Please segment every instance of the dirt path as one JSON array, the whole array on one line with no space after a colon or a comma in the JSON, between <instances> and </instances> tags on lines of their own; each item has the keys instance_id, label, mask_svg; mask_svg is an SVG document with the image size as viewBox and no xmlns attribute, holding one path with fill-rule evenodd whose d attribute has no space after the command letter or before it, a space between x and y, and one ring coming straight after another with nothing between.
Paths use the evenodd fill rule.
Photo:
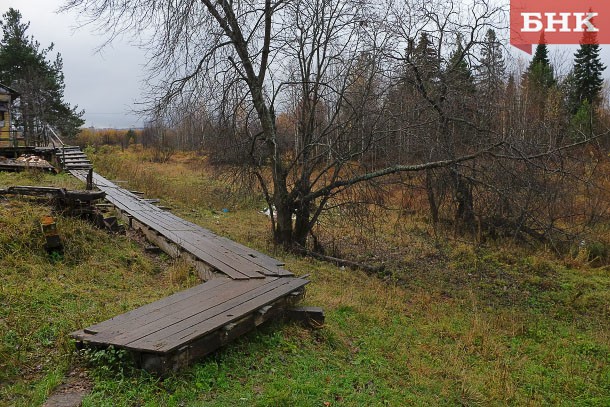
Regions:
<instances>
[{"instance_id":1,"label":"dirt path","mask_svg":"<svg viewBox=\"0 0 610 407\"><path fill-rule=\"evenodd\" d=\"M54 392L43 405L43 407L77 407L81 406L83 400L91 391L93 385L86 370L81 367L77 367L70 371L67 377L61 385L56 388Z\"/></svg>"}]
</instances>

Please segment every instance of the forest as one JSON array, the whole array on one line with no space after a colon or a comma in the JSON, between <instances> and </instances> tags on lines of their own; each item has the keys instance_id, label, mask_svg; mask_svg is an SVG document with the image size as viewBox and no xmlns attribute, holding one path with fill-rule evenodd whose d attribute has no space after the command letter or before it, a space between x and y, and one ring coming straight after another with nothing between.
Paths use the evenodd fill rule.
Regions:
<instances>
[{"instance_id":1,"label":"forest","mask_svg":"<svg viewBox=\"0 0 610 407\"><path fill-rule=\"evenodd\" d=\"M65 8L86 11L92 23L127 31L141 28L135 12L144 11L172 24L157 26L147 44L158 52L150 68L157 81L148 101L148 120L138 141L155 149L160 161L181 149L205 154L211 163L233 173L235 179L260 191L272 213L271 227L275 242L288 250L324 252L326 243L318 236L324 212L341 207L353 213L368 213L372 207L390 207L397 212L423 211L434 227L481 243L488 239L506 238L528 244L545 244L561 255L583 241L597 256L607 257L607 244L593 231L607 216L606 165L610 122L607 92L595 33L585 32L577 53L560 68L553 65L543 37L530 62L518 64L506 48L504 10L489 2L478 0L469 14L461 3L435 4L414 1L366 4L305 1L217 6L209 2L193 5L198 23L181 11L181 3L160 11L147 4L114 6L101 2L70 1ZM188 28L196 24L206 27L192 36ZM91 136L86 130L79 136L84 146Z\"/></svg>"}]
</instances>

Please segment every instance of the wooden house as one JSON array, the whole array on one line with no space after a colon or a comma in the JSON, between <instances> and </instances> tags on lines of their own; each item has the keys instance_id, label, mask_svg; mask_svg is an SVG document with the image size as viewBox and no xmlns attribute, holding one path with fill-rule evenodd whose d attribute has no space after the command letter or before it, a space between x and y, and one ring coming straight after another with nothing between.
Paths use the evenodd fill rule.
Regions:
<instances>
[{"instance_id":1,"label":"wooden house","mask_svg":"<svg viewBox=\"0 0 610 407\"><path fill-rule=\"evenodd\" d=\"M17 133L12 124L13 102L20 97L19 93L7 86L0 84L0 147L16 146L17 140Z\"/></svg>"}]
</instances>

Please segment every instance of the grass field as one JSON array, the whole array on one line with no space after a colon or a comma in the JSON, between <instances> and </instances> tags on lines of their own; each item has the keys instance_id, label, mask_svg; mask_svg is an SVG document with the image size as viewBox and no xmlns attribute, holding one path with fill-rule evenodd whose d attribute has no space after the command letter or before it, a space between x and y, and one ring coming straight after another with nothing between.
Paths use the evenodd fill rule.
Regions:
<instances>
[{"instance_id":1,"label":"grass field","mask_svg":"<svg viewBox=\"0 0 610 407\"><path fill-rule=\"evenodd\" d=\"M272 251L267 218L259 213L264 205L258 195L228 187L226 182L194 157L178 155L165 164L148 163L142 151L93 155L97 170L112 179L120 179L173 207L175 213L223 235L283 259L294 274L312 274L305 303L325 308L327 323L323 329L311 331L292 325L266 325L195 365L162 381L124 366L121 353L111 351L87 357L76 353L66 334L196 283L189 267L163 257L151 257L128 236L112 236L81 221L57 215L58 226L66 247L63 258L48 257L37 229L37 219L51 210L46 204L22 199L0 200L0 405L40 405L74 365L86 367L94 385L83 406L286 406L520 405L610 406L610 268L589 265L579 254L561 260L542 250L532 251L510 245L480 247L453 240L433 238L425 223L415 217L400 228L400 233L388 234L388 246L400 246L382 277ZM0 187L25 184L76 186L68 176L0 173Z\"/></svg>"}]
</instances>

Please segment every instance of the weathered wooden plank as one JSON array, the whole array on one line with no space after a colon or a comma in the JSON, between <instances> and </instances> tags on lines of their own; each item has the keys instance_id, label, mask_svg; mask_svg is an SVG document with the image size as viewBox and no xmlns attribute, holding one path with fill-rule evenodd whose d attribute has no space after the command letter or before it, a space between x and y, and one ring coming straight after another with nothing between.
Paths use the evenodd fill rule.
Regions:
<instances>
[{"instance_id":1,"label":"weathered wooden plank","mask_svg":"<svg viewBox=\"0 0 610 407\"><path fill-rule=\"evenodd\" d=\"M151 334L163 328L179 322L197 313L214 306L218 303L223 303L239 293L233 293L237 288L247 291L256 286L257 280L247 280L241 282L240 287L228 287L231 289L214 290L208 291L203 295L198 295L173 304L156 311L148 313L140 317L122 324L114 326L95 335L93 341L105 343L110 343L116 346L124 346L130 342Z\"/></svg>"},{"instance_id":2,"label":"weathered wooden plank","mask_svg":"<svg viewBox=\"0 0 610 407\"><path fill-rule=\"evenodd\" d=\"M215 247L215 252L221 252L226 254L239 263L254 264L254 270L258 271L262 266L262 271L268 275L281 275L290 276L294 274L278 266L285 264L284 263L249 248L213 234L212 232L197 225L181 219L172 214L169 214L160 216L160 219L173 219L185 226L178 228L174 227L173 230L190 231L198 233L188 236L184 234L183 239L192 241L193 237L205 237L205 239L197 239L196 246L201 248L200 244L205 244L208 248L212 246Z\"/></svg>"},{"instance_id":3,"label":"weathered wooden plank","mask_svg":"<svg viewBox=\"0 0 610 407\"><path fill-rule=\"evenodd\" d=\"M309 281L296 278L283 278L275 281L283 283L266 292L259 292L253 295L232 300L215 310L213 309L207 310L177 324L149 335L127 345L132 349L148 349L155 352L171 352L179 347L230 323L237 321L246 315L283 297L303 287Z\"/></svg>"},{"instance_id":4,"label":"weathered wooden plank","mask_svg":"<svg viewBox=\"0 0 610 407\"><path fill-rule=\"evenodd\" d=\"M223 246L216 244L208 236L203 237L198 233L191 231L176 230L172 225L158 221L163 217L157 217L159 214L153 211L149 212L138 211L134 213L134 216L171 240L185 248L188 252L208 263L222 272L225 272L230 275L235 272L241 273L252 278L262 278L262 274L269 275L292 275L292 273L284 272L275 266L270 266L259 260L255 257L247 256L241 256L232 252ZM207 234L212 234L208 230L202 229Z\"/></svg>"},{"instance_id":5,"label":"weathered wooden plank","mask_svg":"<svg viewBox=\"0 0 610 407\"><path fill-rule=\"evenodd\" d=\"M162 249L166 253L175 258L179 257L185 260L195 268L199 276L203 281L207 281L222 275L230 277L234 279L245 279L249 278L240 273L231 274L225 273L220 274L210 265L186 251L180 249L178 245L135 219L125 211L119 211L123 219L131 228L142 231L148 241L153 243Z\"/></svg>"},{"instance_id":6,"label":"weathered wooden plank","mask_svg":"<svg viewBox=\"0 0 610 407\"><path fill-rule=\"evenodd\" d=\"M293 276L290 272L280 267L282 262L227 239L216 235L210 231L200 226L182 219L175 215L164 211L117 186L98 174L94 174L94 183L107 193L107 200L123 211L127 212L135 219L177 245L184 247L188 253L222 272L235 278L261 278L265 275L270 276ZM84 172L73 174L83 180L86 176Z\"/></svg>"},{"instance_id":7,"label":"weathered wooden plank","mask_svg":"<svg viewBox=\"0 0 610 407\"><path fill-rule=\"evenodd\" d=\"M58 157L60 158L67 157L65 158L72 157L85 157L87 156L83 153L79 151L73 150L69 151L64 152L66 153L62 153L58 154Z\"/></svg>"},{"instance_id":8,"label":"weathered wooden plank","mask_svg":"<svg viewBox=\"0 0 610 407\"><path fill-rule=\"evenodd\" d=\"M229 284L232 280L228 278L217 278L183 291L174 294L149 304L140 307L136 309L91 326L85 329L86 333L95 334L120 326L126 323L131 323L136 319L140 318L145 315L158 311L166 307L170 307L174 304L195 296L204 294L209 291L221 289L223 285Z\"/></svg>"},{"instance_id":9,"label":"weathered wooden plank","mask_svg":"<svg viewBox=\"0 0 610 407\"><path fill-rule=\"evenodd\" d=\"M250 331L264 322L282 314L282 311L290 301L286 296L278 299L268 306L263 307L260 311L265 310L266 312L253 312L238 320L230 324L231 329L218 329L208 334L201 336L169 353L160 353L138 352L139 358L139 366L144 369L159 376L163 376L172 371L176 371L201 358L213 352L222 346L236 339L240 336Z\"/></svg>"},{"instance_id":10,"label":"weathered wooden plank","mask_svg":"<svg viewBox=\"0 0 610 407\"><path fill-rule=\"evenodd\" d=\"M249 260L237 255L223 247L218 245L214 245L210 240L194 232L177 231L176 235L178 239L182 239L189 247L184 246L190 251L191 247L198 252L202 252L212 256L232 267L244 272L251 272L258 273L262 272L264 268Z\"/></svg>"},{"instance_id":11,"label":"weathered wooden plank","mask_svg":"<svg viewBox=\"0 0 610 407\"><path fill-rule=\"evenodd\" d=\"M162 211L159 215L160 219L174 226L176 228L173 230L190 231L198 231L201 229L206 230L196 225L191 223L169 212Z\"/></svg>"},{"instance_id":12,"label":"weathered wooden plank","mask_svg":"<svg viewBox=\"0 0 610 407\"><path fill-rule=\"evenodd\" d=\"M188 241L182 241L181 246L188 252L222 272L228 273L232 273L236 272L240 273L248 278L264 278L264 274L251 266L246 264L241 264L233 261L219 252L214 252L210 250L203 250Z\"/></svg>"},{"instance_id":13,"label":"weathered wooden plank","mask_svg":"<svg viewBox=\"0 0 610 407\"><path fill-rule=\"evenodd\" d=\"M6 189L0 189L0 195L6 195L11 194L15 195L36 196L53 196L67 200L73 200L86 201L88 202L104 198L105 194L103 191L88 191L84 190L80 191L71 190L67 190L63 188L32 186L14 186Z\"/></svg>"},{"instance_id":14,"label":"weathered wooden plank","mask_svg":"<svg viewBox=\"0 0 610 407\"><path fill-rule=\"evenodd\" d=\"M149 226L196 257L209 264L220 271L232 276L251 278L263 278L262 268L251 262L245 261L235 256L231 257L231 253L217 246L206 246L206 242L196 235L179 231L167 230L172 226L162 225L157 221L156 214L142 211L137 211L133 213L134 218Z\"/></svg>"},{"instance_id":15,"label":"weathered wooden plank","mask_svg":"<svg viewBox=\"0 0 610 407\"><path fill-rule=\"evenodd\" d=\"M255 255L251 255L248 253L237 253L232 251L234 255L245 259L261 267L265 275L274 276L293 276L294 274L285 269L262 260Z\"/></svg>"},{"instance_id":16,"label":"weathered wooden plank","mask_svg":"<svg viewBox=\"0 0 610 407\"><path fill-rule=\"evenodd\" d=\"M192 296L156 311L146 313L135 319L123 324L115 326L96 335L90 341L94 343L108 343L118 346L127 346L131 343L147 336L153 335L157 332L167 329L175 325L179 325L199 314L212 310L222 310L226 308L226 304L235 299L253 292L266 292L275 287L273 280L269 281L252 279L241 281L231 281L228 285L223 285L221 290L215 290L207 291L205 295Z\"/></svg>"},{"instance_id":17,"label":"weathered wooden plank","mask_svg":"<svg viewBox=\"0 0 610 407\"><path fill-rule=\"evenodd\" d=\"M104 187L116 189L120 188L114 184L110 181L96 173L94 173L94 182L98 185Z\"/></svg>"},{"instance_id":18,"label":"weathered wooden plank","mask_svg":"<svg viewBox=\"0 0 610 407\"><path fill-rule=\"evenodd\" d=\"M176 221L172 218L165 215L168 213L151 204L152 208L144 215L148 216L151 221L158 224L162 226L166 229L175 232L189 230L181 223Z\"/></svg>"},{"instance_id":19,"label":"weathered wooden plank","mask_svg":"<svg viewBox=\"0 0 610 407\"><path fill-rule=\"evenodd\" d=\"M234 251L243 253L245 255L255 254L257 259L266 264L277 266L281 266L285 264L281 261L273 258L262 253L257 252L248 247L233 241L227 238L219 236L215 236L222 244Z\"/></svg>"},{"instance_id":20,"label":"weathered wooden plank","mask_svg":"<svg viewBox=\"0 0 610 407\"><path fill-rule=\"evenodd\" d=\"M77 164L84 163L91 164L91 163L88 159L84 158L80 159L81 158L76 158L72 159L69 159L63 160L63 163L67 165L70 164Z\"/></svg>"},{"instance_id":21,"label":"weathered wooden plank","mask_svg":"<svg viewBox=\"0 0 610 407\"><path fill-rule=\"evenodd\" d=\"M223 273L235 279L262 278L265 276L260 273L246 269L243 270L233 265L227 258L223 258L220 253L208 253L198 249L189 242L177 236L175 232L168 230L157 224L152 224L142 212L133 212L133 217L154 230L165 238L179 246L192 255Z\"/></svg>"},{"instance_id":22,"label":"weathered wooden plank","mask_svg":"<svg viewBox=\"0 0 610 407\"><path fill-rule=\"evenodd\" d=\"M47 163L41 163L13 161L4 161L0 163L0 168L9 171L17 171L31 168L32 169L48 170L50 171L55 169L51 164Z\"/></svg>"},{"instance_id":23,"label":"weathered wooden plank","mask_svg":"<svg viewBox=\"0 0 610 407\"><path fill-rule=\"evenodd\" d=\"M238 297L233 298L225 303L197 314L174 325L147 336L128 345L133 348L144 347L154 351L168 352L174 347L191 339L191 335L199 336L240 318L249 312L264 306L273 301L292 292L305 285L308 281L292 278L276 279L273 284L267 284Z\"/></svg>"},{"instance_id":24,"label":"weathered wooden plank","mask_svg":"<svg viewBox=\"0 0 610 407\"><path fill-rule=\"evenodd\" d=\"M116 203L120 206L126 208L135 214L135 212L143 212L151 209L143 202L139 201L139 199L126 199L123 197L117 197L116 194L112 194L109 199L112 203Z\"/></svg>"},{"instance_id":25,"label":"weathered wooden plank","mask_svg":"<svg viewBox=\"0 0 610 407\"><path fill-rule=\"evenodd\" d=\"M293 274L286 270L279 267L285 264L283 262L256 251L248 247L232 241L226 238L209 233L211 234L210 239L213 243L222 247L238 256L239 256L262 267L269 272L270 275L280 275L291 276Z\"/></svg>"}]
</instances>

